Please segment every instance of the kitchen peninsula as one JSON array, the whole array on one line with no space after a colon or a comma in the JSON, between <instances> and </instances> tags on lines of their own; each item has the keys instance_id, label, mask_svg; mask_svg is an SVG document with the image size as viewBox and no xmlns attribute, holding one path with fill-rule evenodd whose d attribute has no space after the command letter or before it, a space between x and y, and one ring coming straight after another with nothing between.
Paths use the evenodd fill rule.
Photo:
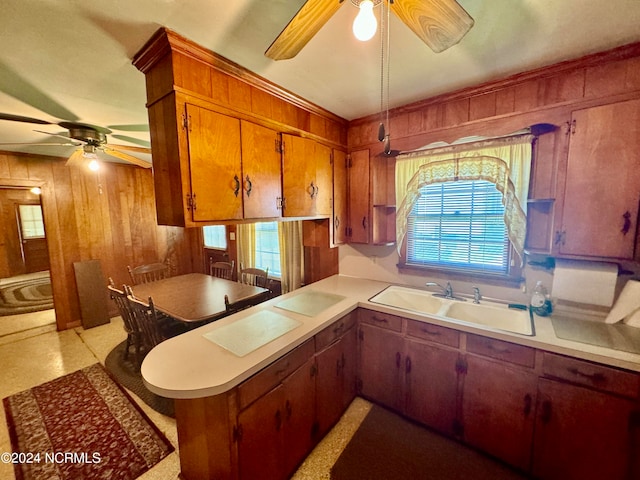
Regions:
<instances>
[{"instance_id":1,"label":"kitchen peninsula","mask_svg":"<svg viewBox=\"0 0 640 480\"><path fill-rule=\"evenodd\" d=\"M535 336L524 336L431 315L423 315L367 301L389 285L382 282L336 275L164 342L149 353L141 368L146 385L155 393L176 399L176 416L183 478L251 478L269 471L272 478L287 478L339 417L357 393L501 459L521 470L545 477L562 473L565 478L575 478L583 472L600 472L608 478L627 478L628 472L637 472L640 400L640 355L558 339L549 318L535 317ZM239 356L211 340L217 332L244 323L259 329L260 317L290 321L295 326L278 337ZM310 313L314 297L325 300L323 310ZM577 422L571 427L561 426L560 417L568 414ZM245 340L265 334L248 329ZM569 455L579 449L580 463ZM305 299L294 308L298 295ZM569 452L560 459L557 450ZM298 314L301 303L308 310Z\"/></svg>"}]
</instances>

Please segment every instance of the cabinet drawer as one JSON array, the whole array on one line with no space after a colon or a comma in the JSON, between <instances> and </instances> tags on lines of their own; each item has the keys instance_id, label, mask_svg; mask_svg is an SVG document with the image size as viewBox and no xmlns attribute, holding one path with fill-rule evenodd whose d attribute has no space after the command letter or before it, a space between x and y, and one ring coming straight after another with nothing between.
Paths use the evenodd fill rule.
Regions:
<instances>
[{"instance_id":1,"label":"cabinet drawer","mask_svg":"<svg viewBox=\"0 0 640 480\"><path fill-rule=\"evenodd\" d=\"M239 408L241 410L269 391L284 379L296 370L315 354L313 339L310 339L280 359L266 367L242 383L237 387Z\"/></svg>"},{"instance_id":2,"label":"cabinet drawer","mask_svg":"<svg viewBox=\"0 0 640 480\"><path fill-rule=\"evenodd\" d=\"M460 335L458 331L445 327L424 322L412 320L407 320L407 335L445 345L458 348Z\"/></svg>"},{"instance_id":3,"label":"cabinet drawer","mask_svg":"<svg viewBox=\"0 0 640 480\"><path fill-rule=\"evenodd\" d=\"M354 311L341 318L320 332L315 337L315 349L317 353L323 349L334 342L355 325L357 318L357 313Z\"/></svg>"},{"instance_id":4,"label":"cabinet drawer","mask_svg":"<svg viewBox=\"0 0 640 480\"><path fill-rule=\"evenodd\" d=\"M473 353L526 367L533 368L535 364L535 349L503 341L477 335L467 334L467 351Z\"/></svg>"},{"instance_id":5,"label":"cabinet drawer","mask_svg":"<svg viewBox=\"0 0 640 480\"><path fill-rule=\"evenodd\" d=\"M594 388L603 391L617 394L633 398L637 398L640 388L640 375L595 363L545 352L543 358L543 375Z\"/></svg>"},{"instance_id":6,"label":"cabinet drawer","mask_svg":"<svg viewBox=\"0 0 640 480\"><path fill-rule=\"evenodd\" d=\"M359 318L362 323L365 323L378 326L383 328L399 332L402 330L402 318L398 316L388 314L364 309L360 309L359 312Z\"/></svg>"}]
</instances>

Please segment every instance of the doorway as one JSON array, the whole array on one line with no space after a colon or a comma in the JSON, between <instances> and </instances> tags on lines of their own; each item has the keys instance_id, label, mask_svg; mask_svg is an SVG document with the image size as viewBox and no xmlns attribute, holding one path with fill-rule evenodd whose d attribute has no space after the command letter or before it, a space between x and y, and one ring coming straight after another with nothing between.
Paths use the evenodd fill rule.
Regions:
<instances>
[{"instance_id":1,"label":"doorway","mask_svg":"<svg viewBox=\"0 0 640 480\"><path fill-rule=\"evenodd\" d=\"M37 307L29 308L28 302L38 303L39 299L32 297L48 289L42 284L48 280L50 290L49 267L49 259L45 227L43 219L40 193L31 187L0 187L0 291L5 292L0 318L0 341L15 333L29 331L35 334L45 329L55 329L55 311L52 307L39 311ZM9 307L12 299L19 304L14 313Z\"/></svg>"}]
</instances>

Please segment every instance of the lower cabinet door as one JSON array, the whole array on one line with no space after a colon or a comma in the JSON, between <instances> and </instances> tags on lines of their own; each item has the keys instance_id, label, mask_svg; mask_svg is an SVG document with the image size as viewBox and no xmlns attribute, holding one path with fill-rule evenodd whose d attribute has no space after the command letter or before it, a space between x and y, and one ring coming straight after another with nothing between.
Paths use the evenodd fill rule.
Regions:
<instances>
[{"instance_id":1,"label":"lower cabinet door","mask_svg":"<svg viewBox=\"0 0 640 480\"><path fill-rule=\"evenodd\" d=\"M359 367L362 395L373 400L378 403L398 411L402 410L404 389L402 388L404 375L404 339L400 334L365 324L361 324L359 337L360 359Z\"/></svg>"},{"instance_id":2,"label":"lower cabinet door","mask_svg":"<svg viewBox=\"0 0 640 480\"><path fill-rule=\"evenodd\" d=\"M283 442L284 438L282 434L285 415L283 408L285 396L283 386L279 385L238 414L238 423L240 431L238 442L238 462L239 478L243 480L268 479L280 479L285 478L283 463L281 457L284 447Z\"/></svg>"},{"instance_id":3,"label":"lower cabinet door","mask_svg":"<svg viewBox=\"0 0 640 480\"><path fill-rule=\"evenodd\" d=\"M632 401L580 387L546 379L539 379L539 396L534 445L533 472L537 478L571 480L598 479L617 480L638 478L637 462L640 455L640 446L638 442L638 428L633 419L637 418L637 407Z\"/></svg>"},{"instance_id":4,"label":"lower cabinet door","mask_svg":"<svg viewBox=\"0 0 640 480\"><path fill-rule=\"evenodd\" d=\"M407 341L406 382L406 402L405 411L406 415L447 435L454 436L454 426L457 412L458 376L456 366L459 356L458 351L441 348L413 341Z\"/></svg>"},{"instance_id":5,"label":"lower cabinet door","mask_svg":"<svg viewBox=\"0 0 640 480\"><path fill-rule=\"evenodd\" d=\"M462 424L464 441L470 445L486 452L524 471L529 471L533 433L537 376L531 371L509 367L502 363L467 355L462 398Z\"/></svg>"}]
</instances>

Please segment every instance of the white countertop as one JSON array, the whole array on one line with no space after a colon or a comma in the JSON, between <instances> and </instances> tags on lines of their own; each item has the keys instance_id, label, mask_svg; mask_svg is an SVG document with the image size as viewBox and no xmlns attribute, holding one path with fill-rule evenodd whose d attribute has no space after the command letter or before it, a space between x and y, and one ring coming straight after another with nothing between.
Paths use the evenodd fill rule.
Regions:
<instances>
[{"instance_id":1,"label":"white countertop","mask_svg":"<svg viewBox=\"0 0 640 480\"><path fill-rule=\"evenodd\" d=\"M319 332L324 328L356 308L361 307L454 328L458 330L490 337L631 370L640 372L640 355L561 339L556 337L550 318L535 316L535 336L526 336L468 324L443 317L427 316L409 311L369 302L368 299L387 287L389 283L339 275L335 275L305 287L165 341L149 352L142 364L141 373L148 388L156 394L171 398L196 398L216 395L231 389ZM273 340L241 357L237 356L204 336L246 318L266 311L269 317L287 317L299 325ZM309 292L321 292L346 297L312 317L277 307L278 303Z\"/></svg>"}]
</instances>

